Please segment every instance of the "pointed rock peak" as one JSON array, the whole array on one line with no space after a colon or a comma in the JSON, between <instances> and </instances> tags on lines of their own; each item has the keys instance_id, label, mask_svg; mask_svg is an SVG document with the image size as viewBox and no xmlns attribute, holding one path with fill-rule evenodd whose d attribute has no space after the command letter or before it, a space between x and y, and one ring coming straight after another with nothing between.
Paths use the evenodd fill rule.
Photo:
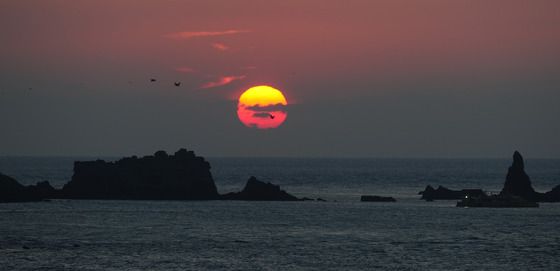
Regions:
<instances>
[{"instance_id":1,"label":"pointed rock peak","mask_svg":"<svg viewBox=\"0 0 560 271\"><path fill-rule=\"evenodd\" d=\"M522 155L517 151L515 151L513 155L513 162L512 167L515 168L524 169L524 163Z\"/></svg>"}]
</instances>

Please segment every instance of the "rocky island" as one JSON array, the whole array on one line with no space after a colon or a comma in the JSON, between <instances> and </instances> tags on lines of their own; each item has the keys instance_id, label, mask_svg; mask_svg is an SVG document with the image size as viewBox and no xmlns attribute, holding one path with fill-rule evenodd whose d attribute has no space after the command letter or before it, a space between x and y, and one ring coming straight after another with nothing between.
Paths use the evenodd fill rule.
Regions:
<instances>
[{"instance_id":1,"label":"rocky island","mask_svg":"<svg viewBox=\"0 0 560 271\"><path fill-rule=\"evenodd\" d=\"M227 200L234 200L257 201L297 201L301 200L294 196L289 194L283 190L277 185L260 181L255 177L251 176L242 191L229 193L220 196L220 199Z\"/></svg>"},{"instance_id":2,"label":"rocky island","mask_svg":"<svg viewBox=\"0 0 560 271\"><path fill-rule=\"evenodd\" d=\"M452 190L442 186L438 186L436 190L430 185L428 185L424 191L420 191L418 194L422 195L421 198L427 201L440 200L456 200L461 199L465 197L475 197L480 196L485 194L482 189L472 189Z\"/></svg>"},{"instance_id":3,"label":"rocky island","mask_svg":"<svg viewBox=\"0 0 560 271\"><path fill-rule=\"evenodd\" d=\"M193 151L181 149L169 156L165 151L159 151L154 154L139 158L135 156L123 158L114 162L107 162L102 160L90 161L76 161L73 168L74 172L70 181L61 189L55 189L47 182L40 182L36 185L24 186L11 177L0 174L0 202L14 202L37 201L48 199L100 199L123 200L236 200L259 201L296 201L301 199L289 194L276 185L259 181L255 177L251 177L242 191L219 195L216 186L210 171L210 164L203 158L195 155Z\"/></svg>"},{"instance_id":4,"label":"rocky island","mask_svg":"<svg viewBox=\"0 0 560 271\"><path fill-rule=\"evenodd\" d=\"M204 158L197 156L191 151L182 148L172 156L163 151L158 151L152 156L145 156L141 158L133 157L124 158L114 162L106 162L102 160L74 163L74 173L71 180L62 188L62 194L65 198L74 199L99 199L164 200L207 200L218 199L218 192L210 171L210 165Z\"/></svg>"},{"instance_id":5,"label":"rocky island","mask_svg":"<svg viewBox=\"0 0 560 271\"><path fill-rule=\"evenodd\" d=\"M509 167L505 183L500 195L511 195L518 196L530 201L541 202L560 202L560 185L556 186L552 190L545 193L536 192L533 188L529 177L524 170L524 162L523 158L519 152L515 150L512 166Z\"/></svg>"},{"instance_id":6,"label":"rocky island","mask_svg":"<svg viewBox=\"0 0 560 271\"><path fill-rule=\"evenodd\" d=\"M471 197L467 196L456 204L459 207L539 207L538 202L560 202L560 186L554 187L551 191L544 193L536 192L533 188L529 177L524 170L524 161L522 155L516 150L513 155L513 164L509 167L504 186L498 195L489 195L485 194Z\"/></svg>"}]
</instances>

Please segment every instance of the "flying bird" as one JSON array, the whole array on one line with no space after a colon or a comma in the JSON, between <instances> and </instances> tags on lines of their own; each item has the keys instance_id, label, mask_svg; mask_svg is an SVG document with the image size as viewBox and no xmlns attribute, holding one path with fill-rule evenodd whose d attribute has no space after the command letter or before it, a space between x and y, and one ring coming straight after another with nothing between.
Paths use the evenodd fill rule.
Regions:
<instances>
[{"instance_id":1,"label":"flying bird","mask_svg":"<svg viewBox=\"0 0 560 271\"><path fill-rule=\"evenodd\" d=\"M181 82L174 82L174 84L177 88L178 87L181 85Z\"/></svg>"},{"instance_id":2,"label":"flying bird","mask_svg":"<svg viewBox=\"0 0 560 271\"><path fill-rule=\"evenodd\" d=\"M154 78L151 78L150 81L151 82L155 82L158 81Z\"/></svg>"}]
</instances>

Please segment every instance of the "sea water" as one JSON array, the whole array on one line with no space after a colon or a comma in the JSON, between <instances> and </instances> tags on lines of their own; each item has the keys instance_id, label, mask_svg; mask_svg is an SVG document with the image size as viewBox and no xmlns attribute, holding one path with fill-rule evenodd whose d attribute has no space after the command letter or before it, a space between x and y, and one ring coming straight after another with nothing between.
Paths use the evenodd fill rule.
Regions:
<instances>
[{"instance_id":1,"label":"sea water","mask_svg":"<svg viewBox=\"0 0 560 271\"><path fill-rule=\"evenodd\" d=\"M484 208L457 208L454 201L423 202L417 193L428 184L445 186L452 189L479 188L497 193L502 187L510 160L493 159L335 159L249 158L209 158L212 174L221 193L240 190L251 175L279 185L288 192L300 197L324 198L328 202L142 201L56 200L48 202L0 204L0 270L372 270L560 270L560 203L542 203L540 208L516 208L506 209ZM92 158L0 157L0 172L12 176L27 185L46 179L59 188L71 178L73 161ZM537 191L546 191L560 183L560 160L536 160L526 160L526 169ZM392 196L398 199L396 203L359 202L359 197L366 194Z\"/></svg>"}]
</instances>

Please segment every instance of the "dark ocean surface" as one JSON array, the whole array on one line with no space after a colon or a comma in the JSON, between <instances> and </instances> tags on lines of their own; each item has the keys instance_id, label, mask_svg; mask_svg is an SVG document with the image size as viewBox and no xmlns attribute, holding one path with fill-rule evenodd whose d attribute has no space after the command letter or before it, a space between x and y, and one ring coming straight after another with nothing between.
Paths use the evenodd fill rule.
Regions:
<instances>
[{"instance_id":1,"label":"dark ocean surface","mask_svg":"<svg viewBox=\"0 0 560 271\"><path fill-rule=\"evenodd\" d=\"M518 209L495 209L457 208L454 201L423 202L416 193L428 184L443 185L453 189L478 188L497 193L501 189L511 160L492 159L336 159L249 158L210 158L213 176L221 193L240 190L251 175L276 184L296 196L325 198L327 202L127 201L57 200L49 202L0 204L0 270L372 270L560 270L560 203L542 203L540 208ZM0 157L0 172L12 176L26 185L47 179L57 188L71 179L73 160L91 160L91 158L56 158ZM543 192L560 183L560 160L529 159L524 162L536 190ZM361 203L358 198L365 193L397 197L397 203Z\"/></svg>"}]
</instances>

